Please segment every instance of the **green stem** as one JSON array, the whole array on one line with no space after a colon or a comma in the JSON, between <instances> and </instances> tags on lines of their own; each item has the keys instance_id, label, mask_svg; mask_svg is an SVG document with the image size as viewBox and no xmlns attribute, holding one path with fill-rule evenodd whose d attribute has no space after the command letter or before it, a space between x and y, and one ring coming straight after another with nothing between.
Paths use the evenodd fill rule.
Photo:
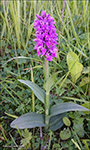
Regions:
<instances>
[{"instance_id":1,"label":"green stem","mask_svg":"<svg viewBox=\"0 0 90 150\"><path fill-rule=\"evenodd\" d=\"M46 92L46 113L45 111L46 115L45 123L48 125L49 121L48 114L49 116L49 92Z\"/></svg>"},{"instance_id":2,"label":"green stem","mask_svg":"<svg viewBox=\"0 0 90 150\"><path fill-rule=\"evenodd\" d=\"M49 90L48 92L46 88L46 98L45 109L46 119L45 117L45 122L48 126L49 120L48 116L49 114ZM48 62L45 58L44 70L45 74L45 79L47 83L47 79L49 78L49 69Z\"/></svg>"},{"instance_id":3,"label":"green stem","mask_svg":"<svg viewBox=\"0 0 90 150\"><path fill-rule=\"evenodd\" d=\"M49 115L49 92L46 92L46 115Z\"/></svg>"}]
</instances>

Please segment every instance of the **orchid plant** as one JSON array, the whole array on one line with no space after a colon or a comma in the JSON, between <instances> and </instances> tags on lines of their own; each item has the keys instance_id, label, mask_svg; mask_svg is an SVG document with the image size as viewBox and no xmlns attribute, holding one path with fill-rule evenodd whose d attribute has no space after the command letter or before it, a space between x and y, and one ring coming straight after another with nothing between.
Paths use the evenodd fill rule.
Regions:
<instances>
[{"instance_id":1,"label":"orchid plant","mask_svg":"<svg viewBox=\"0 0 90 150\"><path fill-rule=\"evenodd\" d=\"M42 11L41 16L37 15L36 16L37 18L34 23L34 27L36 30L36 39L33 40L37 43L36 44L34 49L37 51L37 55L43 57L44 57L45 61L44 62L45 82L44 87L45 91L42 89L36 84L30 81L23 80L19 79L20 82L26 85L31 88L31 89L39 100L44 104L45 112L44 114L39 114L36 112L30 112L23 115L17 118L12 122L10 126L13 128L17 128L22 129L27 128L42 127L46 127L47 130L51 130L54 131L58 129L63 126L63 117L65 117L67 111L87 111L89 110L84 107L83 107L80 105L70 102L61 103L57 105L51 106L50 103L49 95L52 85L54 85L55 81L56 74L49 76L49 66L48 62L53 60L53 57L57 57L57 50L58 50L56 46L58 44L57 41L58 40L55 25L54 27L55 21L54 23L54 18L51 17L50 14L46 14L46 11Z\"/></svg>"}]
</instances>

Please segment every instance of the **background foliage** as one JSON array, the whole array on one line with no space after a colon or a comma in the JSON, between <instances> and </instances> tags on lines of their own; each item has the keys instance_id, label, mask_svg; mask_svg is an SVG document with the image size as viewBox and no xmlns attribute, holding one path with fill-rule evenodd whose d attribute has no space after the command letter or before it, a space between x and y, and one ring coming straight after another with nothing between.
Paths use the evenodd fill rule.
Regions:
<instances>
[{"instance_id":1,"label":"background foliage","mask_svg":"<svg viewBox=\"0 0 90 150\"><path fill-rule=\"evenodd\" d=\"M34 82L38 84L42 89L44 83L43 68L42 70L44 61L43 58L39 58L33 48L35 44L33 40L35 37L35 31L33 28L33 23L36 17L35 14L40 14L43 9L52 16L56 22L55 25L57 29L58 37L58 57L51 62L50 63L51 75L53 71L55 73L59 72L56 79L56 84L52 88L51 93L50 91L51 105L55 104L72 101L76 103L80 104L90 109L89 97L90 99L90 76L89 72L90 70L89 65L90 53L89 49L90 49L89 35L90 37L89 22L90 21L89 12L90 4L88 0L62 1L58 0L54 1L46 1L42 0L38 1L21 0L15 1L6 1L2 0L0 7L1 25L0 23L2 29L1 34L1 49L0 53L1 65L0 69L1 71L0 91L1 99L0 106L1 116L0 120L1 122L0 129L1 133L0 140L0 144L3 149L39 149L42 145L43 149L47 149L52 136L51 144L51 149L64 150L68 149L70 150L75 149L84 150L89 149L90 143L89 145L90 123L89 112L68 112L69 120L64 121L65 125L61 129L57 130L49 136L49 133L45 133L43 128L43 138L42 143L40 137L39 128L35 128L34 133L32 129L17 130L10 128L10 122L16 117L26 113L32 111L32 91L27 87L19 83L17 79L32 80L31 71L33 69L33 78ZM74 81L70 72L67 62L67 56L68 52L73 52L77 55L79 59L79 63L83 64L83 69L79 77ZM39 113L45 112L42 105L35 96L35 111Z\"/></svg>"}]
</instances>

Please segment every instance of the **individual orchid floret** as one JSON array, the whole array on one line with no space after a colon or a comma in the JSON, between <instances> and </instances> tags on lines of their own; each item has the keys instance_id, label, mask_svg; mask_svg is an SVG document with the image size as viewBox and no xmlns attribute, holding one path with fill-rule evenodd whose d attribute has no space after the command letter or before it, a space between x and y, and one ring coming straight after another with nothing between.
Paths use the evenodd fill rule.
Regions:
<instances>
[{"instance_id":1,"label":"individual orchid floret","mask_svg":"<svg viewBox=\"0 0 90 150\"><path fill-rule=\"evenodd\" d=\"M34 27L36 30L36 39L33 40L37 43L36 44L34 48L36 51L37 49L37 54L38 56L41 55L41 57L44 56L46 57L48 61L52 61L53 57L57 57L57 49L56 45L58 44L57 41L58 40L55 26L54 27L55 21L54 23L54 18L51 17L50 14L46 14L46 11L42 11L41 16L37 15L36 14L37 19L34 22Z\"/></svg>"}]
</instances>

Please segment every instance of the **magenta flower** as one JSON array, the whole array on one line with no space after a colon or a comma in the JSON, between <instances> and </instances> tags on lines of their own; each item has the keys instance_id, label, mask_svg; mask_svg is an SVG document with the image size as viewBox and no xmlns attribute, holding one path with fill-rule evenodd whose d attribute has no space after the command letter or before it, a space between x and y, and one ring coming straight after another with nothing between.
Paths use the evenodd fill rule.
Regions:
<instances>
[{"instance_id":1,"label":"magenta flower","mask_svg":"<svg viewBox=\"0 0 90 150\"><path fill-rule=\"evenodd\" d=\"M36 14L37 19L34 22L34 27L36 30L36 39L33 40L37 43L36 44L34 48L36 51L37 49L37 53L38 57L40 54L42 58L43 54L47 59L48 61L52 61L53 57L57 57L56 51L57 53L57 49L56 45L58 44L57 41L58 40L55 26L54 27L55 22L53 20L55 19L51 17L50 14L47 14L46 16L46 11L42 11L41 16L37 15Z\"/></svg>"}]
</instances>

